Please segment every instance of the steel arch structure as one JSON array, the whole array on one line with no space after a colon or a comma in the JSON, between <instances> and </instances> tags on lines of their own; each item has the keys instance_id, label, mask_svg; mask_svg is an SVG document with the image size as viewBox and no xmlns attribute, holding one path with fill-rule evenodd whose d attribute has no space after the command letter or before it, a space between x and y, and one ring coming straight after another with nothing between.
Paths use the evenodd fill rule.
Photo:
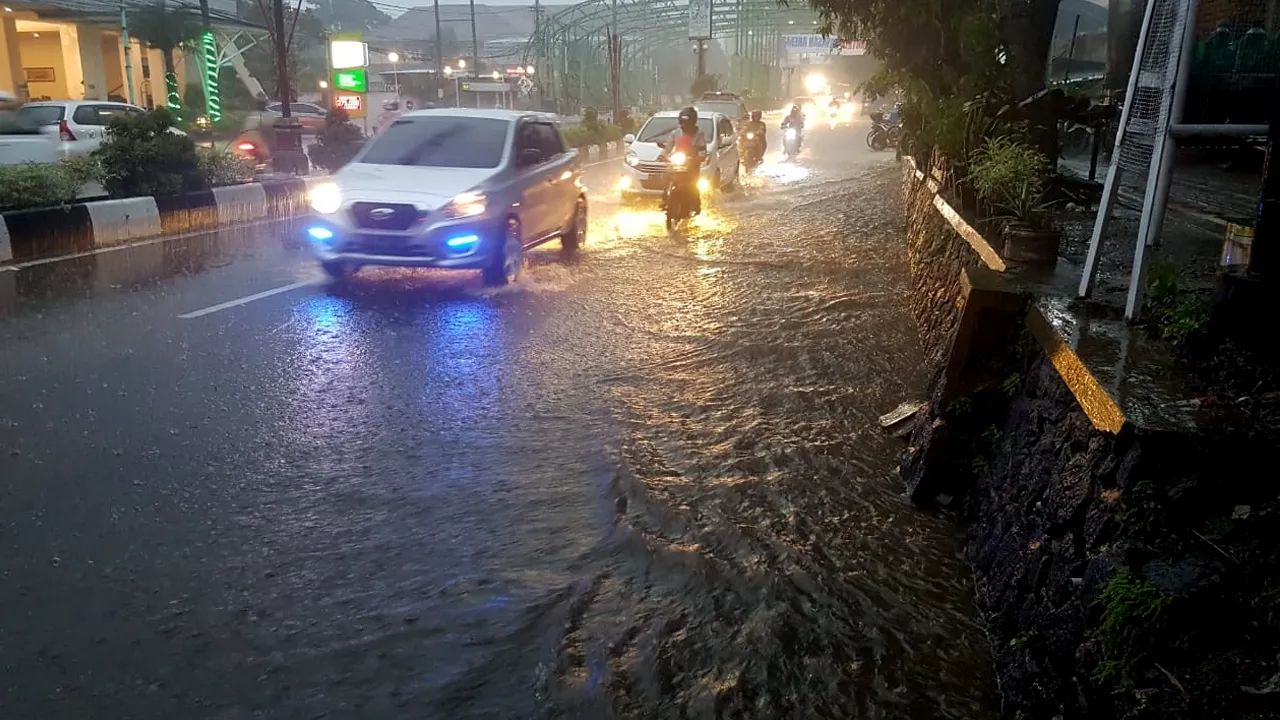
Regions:
<instances>
[{"instance_id":1,"label":"steel arch structure","mask_svg":"<svg viewBox=\"0 0 1280 720\"><path fill-rule=\"evenodd\" d=\"M580 107L612 105L608 38L611 28L620 39L621 59L619 77L622 106L654 104L661 95L688 95L695 71L695 54L688 36L688 0L586 0L542 19L526 48L524 63L537 67L537 84L543 104L560 112L576 113ZM783 50L781 40L783 34L812 32L818 17L807 9L781 7L773 0L722 0L713 3L711 55L722 53L718 69L723 87L772 101L781 91Z\"/></svg>"}]
</instances>

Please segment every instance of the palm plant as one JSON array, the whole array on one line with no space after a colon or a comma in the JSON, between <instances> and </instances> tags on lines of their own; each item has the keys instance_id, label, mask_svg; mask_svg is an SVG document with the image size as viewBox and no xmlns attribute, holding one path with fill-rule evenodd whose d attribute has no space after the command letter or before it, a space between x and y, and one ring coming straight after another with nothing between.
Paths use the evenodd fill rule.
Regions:
<instances>
[{"instance_id":1,"label":"palm plant","mask_svg":"<svg viewBox=\"0 0 1280 720\"><path fill-rule=\"evenodd\" d=\"M159 0L130 14L129 29L132 35L149 46L160 51L163 57L166 92L166 105L177 114L181 110L182 103L177 80L174 52L179 48L195 41L201 35L198 19L192 11L186 8L169 6L164 0Z\"/></svg>"}]
</instances>

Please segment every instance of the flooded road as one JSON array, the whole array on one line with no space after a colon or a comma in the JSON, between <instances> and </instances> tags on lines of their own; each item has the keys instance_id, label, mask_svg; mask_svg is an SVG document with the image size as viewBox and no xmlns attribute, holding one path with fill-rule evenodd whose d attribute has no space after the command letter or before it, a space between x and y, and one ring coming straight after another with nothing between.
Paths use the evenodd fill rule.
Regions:
<instances>
[{"instance_id":1,"label":"flooded road","mask_svg":"<svg viewBox=\"0 0 1280 720\"><path fill-rule=\"evenodd\" d=\"M520 284L489 292L474 274L368 269L341 291L325 287L286 222L177 240L0 274L0 718L993 718L996 695L955 528L909 507L894 473L900 445L880 434L877 416L924 389L919 347L908 312L897 171L889 154L872 154L857 128L814 128L797 163L771 157L742 190L716 199L683 238L668 237L656 208L621 205L611 191L617 166L593 167L590 244L578 258L562 259L555 243L535 253Z\"/></svg>"}]
</instances>

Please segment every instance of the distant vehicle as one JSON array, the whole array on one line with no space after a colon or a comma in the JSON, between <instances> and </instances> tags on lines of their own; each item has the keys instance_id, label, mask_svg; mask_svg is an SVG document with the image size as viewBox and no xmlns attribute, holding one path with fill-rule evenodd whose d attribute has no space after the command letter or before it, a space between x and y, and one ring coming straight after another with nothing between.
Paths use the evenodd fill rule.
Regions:
<instances>
[{"instance_id":1,"label":"distant vehicle","mask_svg":"<svg viewBox=\"0 0 1280 720\"><path fill-rule=\"evenodd\" d=\"M315 133L323 129L328 112L322 107L316 104L295 102L290 104L291 116L299 120L303 127L303 133ZM279 102L268 103L265 110L252 113L246 118L244 130L257 130L261 125L271 126L275 120L283 116L283 104Z\"/></svg>"},{"instance_id":2,"label":"distant vehicle","mask_svg":"<svg viewBox=\"0 0 1280 720\"><path fill-rule=\"evenodd\" d=\"M63 158L56 138L44 132L39 126L18 119L14 110L0 110L0 165L12 165L31 162L40 163L55 162Z\"/></svg>"},{"instance_id":3,"label":"distant vehicle","mask_svg":"<svg viewBox=\"0 0 1280 720\"><path fill-rule=\"evenodd\" d=\"M624 172L619 188L624 201L642 196L661 197L667 189L667 162L660 160L662 149L657 142L667 140L678 127L678 111L663 111L652 116L635 135L628 135L623 139L626 150ZM699 190L705 193L715 189L730 188L738 182L740 163L739 153L733 121L723 114L699 112L698 128L707 140L707 163L700 169Z\"/></svg>"},{"instance_id":4,"label":"distant vehicle","mask_svg":"<svg viewBox=\"0 0 1280 720\"><path fill-rule=\"evenodd\" d=\"M542 115L504 110L453 109L418 110L404 115L366 145L353 161L310 192L311 217L305 228L313 252L330 278L341 280L366 265L482 270L486 284L502 285L514 282L522 268L524 250L559 237L565 250L572 252L586 241L587 201L578 151L569 149L556 126Z\"/></svg>"},{"instance_id":5,"label":"distant vehicle","mask_svg":"<svg viewBox=\"0 0 1280 720\"><path fill-rule=\"evenodd\" d=\"M16 120L21 123L40 127L41 131L56 138L58 145L59 159L86 155L97 149L107 137L109 124L114 119L145 114L148 110L131 104L105 101L87 100L83 101L43 101L26 103L16 114ZM183 135L187 134L176 128L171 128L171 133Z\"/></svg>"},{"instance_id":6,"label":"distant vehicle","mask_svg":"<svg viewBox=\"0 0 1280 720\"><path fill-rule=\"evenodd\" d=\"M711 92L703 94L694 104L695 109L701 114L708 113L719 113L738 123L744 122L749 119L749 110L736 93Z\"/></svg>"},{"instance_id":7,"label":"distant vehicle","mask_svg":"<svg viewBox=\"0 0 1280 720\"><path fill-rule=\"evenodd\" d=\"M794 99L785 109L789 111L792 106L799 106L807 119L816 116L817 106L815 99L811 97L803 96Z\"/></svg>"}]
</instances>

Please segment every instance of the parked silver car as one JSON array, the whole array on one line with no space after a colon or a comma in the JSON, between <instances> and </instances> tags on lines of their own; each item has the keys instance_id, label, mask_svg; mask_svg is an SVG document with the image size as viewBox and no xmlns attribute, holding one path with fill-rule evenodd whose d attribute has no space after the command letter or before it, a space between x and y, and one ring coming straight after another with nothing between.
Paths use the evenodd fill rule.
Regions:
<instances>
[{"instance_id":1,"label":"parked silver car","mask_svg":"<svg viewBox=\"0 0 1280 720\"><path fill-rule=\"evenodd\" d=\"M585 241L587 228L587 198L577 151L568 148L556 126L547 116L503 110L436 109L406 113L367 144L353 161L310 192L311 217L306 226L309 244L327 274L338 280L366 265L481 269L488 284L500 285L513 282L522 268L524 251L559 236L566 251L574 251Z\"/></svg>"}]
</instances>

